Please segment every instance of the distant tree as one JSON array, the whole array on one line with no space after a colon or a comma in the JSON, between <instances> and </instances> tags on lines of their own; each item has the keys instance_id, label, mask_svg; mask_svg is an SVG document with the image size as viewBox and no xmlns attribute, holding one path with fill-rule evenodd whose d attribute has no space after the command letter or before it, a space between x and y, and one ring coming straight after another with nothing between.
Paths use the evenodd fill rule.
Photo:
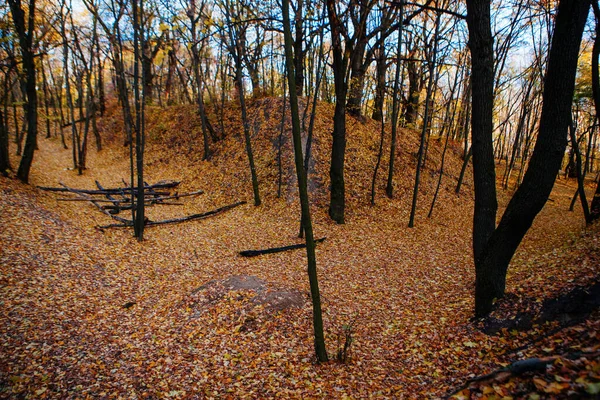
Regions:
<instances>
[{"instance_id":1,"label":"distant tree","mask_svg":"<svg viewBox=\"0 0 600 400\"><path fill-rule=\"evenodd\" d=\"M253 192L254 196L254 206L261 206L258 180L255 166L250 134L250 123L248 118L243 78L244 63L245 55L247 51L244 46L248 27L248 21L243 18L247 17L242 13L247 12L246 8L239 9L247 6L240 4L234 4L229 0L225 0L222 5L225 21L225 26L221 27L221 39L224 45L227 49L233 61L234 67L234 81L238 99L240 104L244 134L245 146L250 168Z\"/></svg>"},{"instance_id":2,"label":"distant tree","mask_svg":"<svg viewBox=\"0 0 600 400\"><path fill-rule=\"evenodd\" d=\"M24 73L24 79L25 93L27 102L25 108L27 127L27 134L22 157L17 173L17 177L23 182L28 183L30 170L33 160L34 154L37 144L37 105L36 72L34 56L33 40L36 28L35 21L35 0L30 0L28 6L27 23L25 19L25 11L22 6L21 0L8 0L20 48Z\"/></svg>"}]
</instances>

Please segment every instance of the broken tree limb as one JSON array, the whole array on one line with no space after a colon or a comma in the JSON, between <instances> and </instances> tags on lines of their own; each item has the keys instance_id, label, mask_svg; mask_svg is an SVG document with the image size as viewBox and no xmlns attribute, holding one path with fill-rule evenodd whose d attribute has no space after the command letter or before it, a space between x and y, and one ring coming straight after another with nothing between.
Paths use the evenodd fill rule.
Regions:
<instances>
[{"instance_id":1,"label":"broken tree limb","mask_svg":"<svg viewBox=\"0 0 600 400\"><path fill-rule=\"evenodd\" d=\"M115 199L110 193L106 193L108 194L105 194L106 198L113 203L113 207L111 207L111 215L118 214L119 214L122 208L121 205L121 201ZM98 180L95 180L96 186L97 186L99 190L106 190L100 183ZM105 209L108 207L104 207Z\"/></svg>"},{"instance_id":2,"label":"broken tree limb","mask_svg":"<svg viewBox=\"0 0 600 400\"><path fill-rule=\"evenodd\" d=\"M186 197L204 194L204 191L200 190L198 190L193 192L185 193L180 194L176 193L173 195L158 197L154 197L149 200L151 203L160 202L171 199L178 199L182 197Z\"/></svg>"},{"instance_id":3,"label":"broken tree limb","mask_svg":"<svg viewBox=\"0 0 600 400\"><path fill-rule=\"evenodd\" d=\"M235 203L212 210L204 213L196 214L189 215L184 217L164 220L154 221L148 220L145 222L145 226L151 226L171 224L175 224L199 219L203 219L211 216L216 215L234 208L247 203L246 201L242 201ZM119 228L132 226L132 222L126 220L121 224L112 224L106 225L98 226L96 227L100 229L115 228Z\"/></svg>"},{"instance_id":4,"label":"broken tree limb","mask_svg":"<svg viewBox=\"0 0 600 400\"><path fill-rule=\"evenodd\" d=\"M85 198L89 201L95 206L103 213L111 218L123 223L128 223L129 221L125 219L112 214L103 208L101 205L96 202L96 200L90 197L84 193L76 189L71 188L67 186L62 183L60 183L66 191L73 193L83 198Z\"/></svg>"},{"instance_id":5,"label":"broken tree limb","mask_svg":"<svg viewBox=\"0 0 600 400\"><path fill-rule=\"evenodd\" d=\"M271 254L291 250L305 248L307 244L299 244L280 247L266 249L258 250L247 250L238 252L240 255L246 257L253 257L266 254ZM323 242L326 238L315 239L315 243Z\"/></svg>"},{"instance_id":6,"label":"broken tree limb","mask_svg":"<svg viewBox=\"0 0 600 400\"><path fill-rule=\"evenodd\" d=\"M104 196L108 194L123 194L121 193L131 194L132 189L135 194L137 192L137 188L126 187L124 188L109 188L102 190L97 190L75 189L80 193L88 195L102 195ZM181 183L178 181L168 181L166 182L159 182L153 185L144 188L161 189L168 189L176 187ZM69 190L64 187L50 187L38 186L38 188L45 191L60 192L69 192L72 190ZM170 195L170 192L155 192L152 194L158 194L162 196L166 196Z\"/></svg>"},{"instance_id":7,"label":"broken tree limb","mask_svg":"<svg viewBox=\"0 0 600 400\"><path fill-rule=\"evenodd\" d=\"M119 211L127 210L131 210L132 206L130 202L125 204L119 205L111 205L101 206L106 210L121 210ZM148 207L158 206L165 205L172 205L179 206L184 205L184 203L170 202L158 202L146 201L145 204Z\"/></svg>"},{"instance_id":8,"label":"broken tree limb","mask_svg":"<svg viewBox=\"0 0 600 400\"><path fill-rule=\"evenodd\" d=\"M444 398L449 398L465 389L469 388L473 385L481 382L498 380L499 381L503 381L512 376L518 376L528 372L544 372L547 366L560 357L556 356L550 356L552 357L538 358L532 358L523 360L519 360L505 367L484 375L473 378L469 380L464 384L448 394Z\"/></svg>"},{"instance_id":9,"label":"broken tree limb","mask_svg":"<svg viewBox=\"0 0 600 400\"><path fill-rule=\"evenodd\" d=\"M146 204L150 204L159 202L163 202L165 200L178 199L184 197L194 196L197 195L204 194L204 191L198 189L198 191L186 193L176 194L167 196L159 197L154 197L146 200ZM86 198L77 197L75 198L58 198L57 201L90 201ZM114 200L100 199L94 199L94 201L101 203L113 203L116 201ZM122 204L126 202L123 200L116 200L121 203ZM181 204L179 203L163 203L166 204Z\"/></svg>"}]
</instances>

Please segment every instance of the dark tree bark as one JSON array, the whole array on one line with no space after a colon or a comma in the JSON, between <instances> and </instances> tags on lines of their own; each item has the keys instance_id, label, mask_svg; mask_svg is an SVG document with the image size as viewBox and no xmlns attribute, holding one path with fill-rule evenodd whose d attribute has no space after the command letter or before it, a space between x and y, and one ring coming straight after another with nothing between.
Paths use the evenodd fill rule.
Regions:
<instances>
[{"instance_id":1,"label":"dark tree bark","mask_svg":"<svg viewBox=\"0 0 600 400\"><path fill-rule=\"evenodd\" d=\"M209 126L206 114L204 102L204 78L202 74L201 62L200 57L199 40L197 36L197 28L204 6L203 2L199 7L198 13L195 0L191 0L189 9L187 11L190 25L190 29L192 41L191 51L192 53L193 67L196 91L196 97L199 115L201 120L201 128L203 136L204 151L203 160L210 160L211 154L209 143L209 133L208 126Z\"/></svg>"},{"instance_id":2,"label":"dark tree bark","mask_svg":"<svg viewBox=\"0 0 600 400\"><path fill-rule=\"evenodd\" d=\"M420 176L424 157L426 136L428 129L428 123L429 117L432 112L432 97L434 82L436 79L436 61L438 42L440 19L440 13L438 12L436 16L433 51L429 63L429 80L427 90L427 95L424 116L424 121L421 133L420 144L418 153L412 201L411 211L409 219L408 227L413 229L417 206L418 196L418 191L420 180Z\"/></svg>"},{"instance_id":3,"label":"dark tree bark","mask_svg":"<svg viewBox=\"0 0 600 400\"><path fill-rule=\"evenodd\" d=\"M476 265L483 249L495 228L497 207L495 168L492 139L493 123L493 101L494 67L493 40L491 32L490 9L490 0L467 0L467 21L469 29L469 45L471 53L472 67L471 79L472 113L471 118L473 166L475 193L475 204L473 228L473 248Z\"/></svg>"},{"instance_id":4,"label":"dark tree bark","mask_svg":"<svg viewBox=\"0 0 600 400\"><path fill-rule=\"evenodd\" d=\"M40 59L40 67L42 74L42 85L44 96L44 108L45 116L46 134L46 138L51 138L50 116L49 107L50 98L48 85L46 77L45 69L43 63L43 55Z\"/></svg>"},{"instance_id":5,"label":"dark tree bark","mask_svg":"<svg viewBox=\"0 0 600 400\"><path fill-rule=\"evenodd\" d=\"M334 85L336 100L332 133L333 139L330 170L330 177L331 183L330 196L329 215L333 220L339 224L344 224L345 204L345 193L344 168L346 141L346 100L348 91L347 72L348 69L349 55L353 50L351 43L347 41L345 52L342 43L342 31L343 27L336 10L336 4L334 0L327 0L326 4L331 28L333 61Z\"/></svg>"},{"instance_id":6,"label":"dark tree bark","mask_svg":"<svg viewBox=\"0 0 600 400\"><path fill-rule=\"evenodd\" d=\"M135 151L137 186L137 197L133 214L134 233L139 242L143 240L144 229L146 221L145 214L145 204L144 161L145 139L145 119L146 91L147 87L144 73L145 65L149 61L143 54L145 43L144 15L143 0L133 0L132 5L133 5L134 51L134 91L136 115L136 126Z\"/></svg>"},{"instance_id":7,"label":"dark tree bark","mask_svg":"<svg viewBox=\"0 0 600 400\"><path fill-rule=\"evenodd\" d=\"M37 105L36 74L34 58L33 42L33 38L35 30L35 0L30 0L28 6L29 10L26 26L25 17L25 13L21 5L21 0L8 0L14 24L18 37L21 50L22 60L25 77L25 91L27 102L25 110L27 124L27 135L20 164L17 173L17 177L23 182L28 183L30 169L32 164L37 141Z\"/></svg>"},{"instance_id":8,"label":"dark tree bark","mask_svg":"<svg viewBox=\"0 0 600 400\"><path fill-rule=\"evenodd\" d=\"M404 110L404 122L406 126L414 126L416 123L419 108L420 94L424 82L423 77L424 75L422 69L417 67L417 61L409 60L407 63L407 73L409 82L408 93ZM413 58L415 54L415 49L412 49L408 56L409 58Z\"/></svg>"},{"instance_id":9,"label":"dark tree bark","mask_svg":"<svg viewBox=\"0 0 600 400\"><path fill-rule=\"evenodd\" d=\"M591 65L592 89L596 113L596 118L600 120L600 71L599 67L600 55L600 7L598 4L597 0L593 0L592 2L595 18L595 38L592 50ZM600 218L600 181L599 179L590 208L590 220L594 221ZM592 165L594 164L592 160Z\"/></svg>"},{"instance_id":10,"label":"dark tree bark","mask_svg":"<svg viewBox=\"0 0 600 400\"><path fill-rule=\"evenodd\" d=\"M540 121L538 138L523 182L510 201L498 226L486 242L482 243L479 253L475 255L476 275L475 316L480 317L486 315L492 310L494 300L504 295L508 265L520 243L533 221L548 199L561 165L566 145L577 66L578 53L587 16L590 6L590 0L563 0L559 4L548 62L543 97L543 105ZM473 29L475 17L479 21L484 21L485 9L489 10L489 3L484 1L477 2L469 1L469 28ZM481 186L476 188L476 200L479 193ZM476 5L481 7L474 7L474 3L488 3ZM474 118L476 103L474 98ZM473 57L475 75L475 57ZM495 202L495 198L486 200ZM476 208L475 213L482 213ZM473 94L477 91L474 85Z\"/></svg>"},{"instance_id":11,"label":"dark tree bark","mask_svg":"<svg viewBox=\"0 0 600 400\"><path fill-rule=\"evenodd\" d=\"M393 198L393 182L394 166L396 154L398 120L400 104L399 93L401 84L400 81L402 77L400 65L401 52L402 48L403 22L404 15L403 1L400 2L399 18L400 22L398 27L397 58L392 99L391 140L387 181L386 190L386 194L389 198Z\"/></svg>"},{"instance_id":12,"label":"dark tree bark","mask_svg":"<svg viewBox=\"0 0 600 400\"><path fill-rule=\"evenodd\" d=\"M306 236L306 244L308 264L308 271L313 309L313 320L314 346L318 362L328 362L328 357L324 337L320 296L317 275L315 248L315 242L312 225L307 186L307 176L303 164L303 159L301 141L300 119L295 81L292 50L293 45L289 17L289 0L283 0L283 11L286 67L289 87L292 122L292 129L294 145L294 155L302 214L302 219Z\"/></svg>"},{"instance_id":13,"label":"dark tree bark","mask_svg":"<svg viewBox=\"0 0 600 400\"><path fill-rule=\"evenodd\" d=\"M3 90L4 88L2 103L2 107L3 111L0 111L0 173L5 176L7 175L7 171L12 169L10 164L9 147L9 135L8 112L8 108L9 90L11 78L10 77L11 69L5 73L3 83Z\"/></svg>"},{"instance_id":14,"label":"dark tree bark","mask_svg":"<svg viewBox=\"0 0 600 400\"><path fill-rule=\"evenodd\" d=\"M297 0L297 5L296 5L294 22L295 30L295 36L293 44L294 68L297 93L299 97L303 96L304 84L304 64L306 56L306 49L304 49L304 33L303 24L304 18L303 14L304 8L304 0Z\"/></svg>"},{"instance_id":15,"label":"dark tree bark","mask_svg":"<svg viewBox=\"0 0 600 400\"><path fill-rule=\"evenodd\" d=\"M372 119L378 121L383 121L383 109L385 96L386 84L387 60L384 41L381 41L379 45L376 57L376 83L374 104L373 107Z\"/></svg>"},{"instance_id":16,"label":"dark tree bark","mask_svg":"<svg viewBox=\"0 0 600 400\"><path fill-rule=\"evenodd\" d=\"M584 185L585 176L583 173L582 163L582 159L580 150L575 131L576 129L571 119L569 126L569 136L572 148L575 154L576 164L576 175L577 179L578 187L576 195L580 198L586 224L588 224L592 222L589 208L585 191L585 183Z\"/></svg>"},{"instance_id":17,"label":"dark tree bark","mask_svg":"<svg viewBox=\"0 0 600 400\"><path fill-rule=\"evenodd\" d=\"M10 168L9 155L8 147L9 149L8 131L7 131L4 119L4 115L2 111L0 111L0 172L3 176L7 176L7 173Z\"/></svg>"}]
</instances>

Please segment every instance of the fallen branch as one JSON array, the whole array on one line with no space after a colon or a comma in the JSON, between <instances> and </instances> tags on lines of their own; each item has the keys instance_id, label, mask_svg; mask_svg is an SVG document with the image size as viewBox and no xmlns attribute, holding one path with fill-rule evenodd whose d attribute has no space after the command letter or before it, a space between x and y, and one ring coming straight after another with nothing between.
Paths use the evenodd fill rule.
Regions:
<instances>
[{"instance_id":1,"label":"fallen branch","mask_svg":"<svg viewBox=\"0 0 600 400\"><path fill-rule=\"evenodd\" d=\"M77 192L89 195L102 195L104 196L114 194L120 194L125 193L130 194L132 191L137 194L137 188L126 187L124 188L109 188L102 190L93 190L77 189L76 188ZM153 185L147 186L146 185L145 189L151 188L152 189L167 189L176 187L181 183L178 181L168 181L166 182L159 182ZM68 189L65 187L50 187L38 186L38 188L45 191L60 192L70 192L73 191ZM171 192L155 192L152 194L158 194L162 196L169 196Z\"/></svg>"},{"instance_id":2,"label":"fallen branch","mask_svg":"<svg viewBox=\"0 0 600 400\"><path fill-rule=\"evenodd\" d=\"M297 249L305 248L307 244L299 244L280 247L266 249L258 250L246 250L238 252L240 255L246 257L253 257L266 254L270 254L287 251ZM315 240L315 243L323 242L326 238L326 237Z\"/></svg>"},{"instance_id":3,"label":"fallen branch","mask_svg":"<svg viewBox=\"0 0 600 400\"><path fill-rule=\"evenodd\" d=\"M484 381L492 381L490 380L504 381L511 376L518 376L528 372L545 372L547 365L551 364L559 357L555 356L553 357L537 358L533 358L517 361L505 367L487 374L476 377L469 380L464 384L447 395L445 398L449 398L465 389L472 387L473 384Z\"/></svg>"},{"instance_id":4,"label":"fallen branch","mask_svg":"<svg viewBox=\"0 0 600 400\"><path fill-rule=\"evenodd\" d=\"M204 191L200 190L192 192L179 194L177 192L173 195L158 197L151 198L149 201L152 203L159 202L163 202L161 201L172 199L178 199L182 197L187 197L191 196L204 194Z\"/></svg>"},{"instance_id":5,"label":"fallen branch","mask_svg":"<svg viewBox=\"0 0 600 400\"><path fill-rule=\"evenodd\" d=\"M84 193L76 189L71 188L67 186L62 183L60 183L66 191L73 193L81 197L86 199L92 203L94 205L103 213L108 216L109 216L114 219L123 223L128 223L129 221L125 219L112 214L106 210L94 199L90 197Z\"/></svg>"},{"instance_id":6,"label":"fallen branch","mask_svg":"<svg viewBox=\"0 0 600 400\"><path fill-rule=\"evenodd\" d=\"M145 226L151 226L171 224L175 224L199 219L203 219L212 216L229 210L241 205L246 204L246 201L241 201L236 203L218 208L207 212L198 214L194 214L187 216L179 218L170 219L157 221L146 220ZM97 226L98 229L117 228L128 227L133 225L131 221L126 220L121 224L112 224L100 226Z\"/></svg>"},{"instance_id":7,"label":"fallen branch","mask_svg":"<svg viewBox=\"0 0 600 400\"><path fill-rule=\"evenodd\" d=\"M122 208L121 205L121 201L120 201L116 199L109 193L108 192L105 196L109 201L113 202L114 207L111 207L111 215L118 214L120 213ZM97 186L99 190L106 190L100 183L98 180L95 180L96 186ZM130 210L132 208L130 203L129 202L130 206ZM125 199L125 197L123 194L123 198ZM105 209L109 207L104 207Z\"/></svg>"}]
</instances>

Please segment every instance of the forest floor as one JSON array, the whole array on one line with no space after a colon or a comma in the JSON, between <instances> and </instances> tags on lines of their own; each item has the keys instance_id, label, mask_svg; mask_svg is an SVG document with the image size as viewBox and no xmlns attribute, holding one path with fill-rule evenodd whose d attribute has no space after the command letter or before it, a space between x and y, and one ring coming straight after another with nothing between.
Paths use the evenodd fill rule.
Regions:
<instances>
[{"instance_id":1,"label":"forest floor","mask_svg":"<svg viewBox=\"0 0 600 400\"><path fill-rule=\"evenodd\" d=\"M87 171L80 177L71 169L71 151L63 149L58 138L39 139L29 186L9 178L0 178L0 398L438 398L457 391L457 398L502 398L595 397L600 391L600 325L598 311L575 318L565 311L554 321L540 322L546 299L556 298L580 286L590 287L599 277L600 226L585 227L580 207L567 212L575 182L558 179L550 199L521 245L509 269L506 295L488 321L473 321L474 270L471 252L472 189L468 181L460 198L452 192L457 180L449 178L432 218L426 218L436 174L427 173L415 228L408 229L410 171L399 165L397 198L387 199L378 183L377 205L368 205L369 180L357 178L363 169L349 142L347 224L337 226L326 217L326 202L322 198L314 203L315 236L328 238L316 248L327 348L332 361L317 365L313 350L311 310L305 252L298 250L251 258L239 257L238 251L302 243L297 237L299 209L289 165L283 198L276 199L272 160L257 157L265 197L261 207L253 207L240 136L221 146L211 162L202 161L194 149L183 151L191 141L166 147L151 131L147 159L147 181L182 180L179 192L203 189L206 194L183 201L186 205L148 209L151 220L207 211L243 199L249 203L212 218L180 224L147 228L144 242L137 242L129 230L95 228L112 221L88 203L57 201L68 196L39 190L36 186L58 186L59 181L76 188L94 188L96 179L109 188L129 179L127 152L114 138L101 152L89 151ZM534 356L549 366L523 376L502 372L462 388L470 380ZM346 332L353 336L348 361L344 364L334 361ZM316 172L315 197L319 198L317 180L326 188L325 173ZM501 209L506 205L509 193L499 190ZM455 177L460 161L457 156L448 172ZM237 143L241 150L233 155L226 148ZM171 117L179 128L186 123ZM286 303L277 296L294 300ZM365 147L375 153L372 143Z\"/></svg>"}]
</instances>

